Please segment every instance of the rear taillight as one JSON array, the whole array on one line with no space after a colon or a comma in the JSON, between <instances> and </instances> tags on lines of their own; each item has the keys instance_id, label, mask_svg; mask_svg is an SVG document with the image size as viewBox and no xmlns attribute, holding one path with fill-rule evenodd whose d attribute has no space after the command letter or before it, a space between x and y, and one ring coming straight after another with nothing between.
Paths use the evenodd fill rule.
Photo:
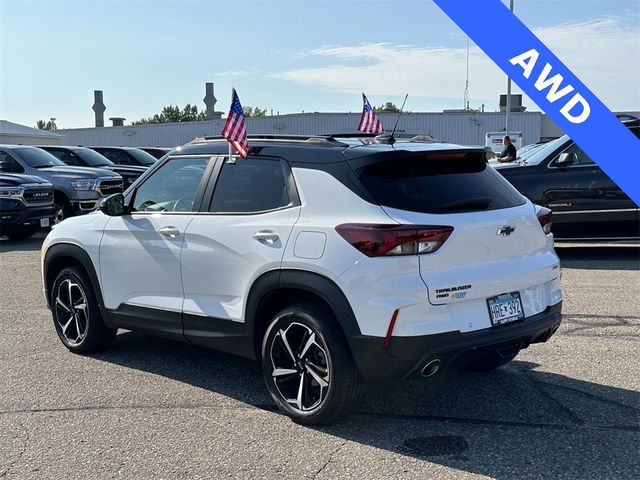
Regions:
<instances>
[{"instance_id":1,"label":"rear taillight","mask_svg":"<svg viewBox=\"0 0 640 480\"><path fill-rule=\"evenodd\" d=\"M336 231L348 242L357 249L369 257L423 254L435 252L446 240L453 231L453 227L446 226L396 225L358 224L350 223L336 226Z\"/></svg>"},{"instance_id":2,"label":"rear taillight","mask_svg":"<svg viewBox=\"0 0 640 480\"><path fill-rule=\"evenodd\" d=\"M552 219L552 212L550 209L543 207L539 207L537 211L537 217L541 226L543 230L546 234L551 233Z\"/></svg>"}]
</instances>

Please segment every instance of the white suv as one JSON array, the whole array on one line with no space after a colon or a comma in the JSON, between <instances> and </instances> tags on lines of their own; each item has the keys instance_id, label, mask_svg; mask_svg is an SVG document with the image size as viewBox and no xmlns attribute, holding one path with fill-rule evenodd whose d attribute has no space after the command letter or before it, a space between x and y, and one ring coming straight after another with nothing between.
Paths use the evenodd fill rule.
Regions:
<instances>
[{"instance_id":1,"label":"white suv","mask_svg":"<svg viewBox=\"0 0 640 480\"><path fill-rule=\"evenodd\" d=\"M261 360L268 389L279 407L297 422L314 425L328 422L355 405L362 381L398 379L414 375L429 376L448 365L485 370L504 365L532 343L547 341L561 322L560 265L553 248L549 211L531 204L486 163L484 149L406 141L391 144L330 137L255 137L247 160L226 157L227 143L218 137L197 140L163 159L141 176L125 193L109 197L98 212L64 221L47 236L42 249L44 290L59 337L69 350L82 354L109 346L118 327L150 333Z\"/></svg>"}]
</instances>

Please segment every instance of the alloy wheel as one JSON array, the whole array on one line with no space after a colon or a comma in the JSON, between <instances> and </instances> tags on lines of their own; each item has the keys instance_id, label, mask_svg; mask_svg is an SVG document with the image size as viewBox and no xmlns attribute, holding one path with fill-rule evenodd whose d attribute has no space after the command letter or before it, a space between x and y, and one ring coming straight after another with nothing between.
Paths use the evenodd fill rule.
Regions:
<instances>
[{"instance_id":1,"label":"alloy wheel","mask_svg":"<svg viewBox=\"0 0 640 480\"><path fill-rule=\"evenodd\" d=\"M85 293L80 285L68 278L61 281L57 289L55 301L55 318L60 328L61 333L69 344L73 346L80 344L86 336L89 317L87 299Z\"/></svg>"},{"instance_id":2,"label":"alloy wheel","mask_svg":"<svg viewBox=\"0 0 640 480\"><path fill-rule=\"evenodd\" d=\"M275 385L282 398L292 407L301 412L307 412L313 410L322 404L327 395L330 384L329 362L327 352L312 329L300 323L295 322L288 325L285 329L281 329L274 335L269 352L272 365L272 377Z\"/></svg>"},{"instance_id":3,"label":"alloy wheel","mask_svg":"<svg viewBox=\"0 0 640 480\"><path fill-rule=\"evenodd\" d=\"M54 219L53 224L58 224L64 220L64 210L62 206L58 204L54 204Z\"/></svg>"}]
</instances>

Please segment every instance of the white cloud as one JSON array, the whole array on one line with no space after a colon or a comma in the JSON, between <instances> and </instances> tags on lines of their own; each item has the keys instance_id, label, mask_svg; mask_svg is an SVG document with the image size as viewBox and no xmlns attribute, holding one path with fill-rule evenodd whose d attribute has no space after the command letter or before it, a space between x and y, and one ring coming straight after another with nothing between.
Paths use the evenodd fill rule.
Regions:
<instances>
[{"instance_id":1,"label":"white cloud","mask_svg":"<svg viewBox=\"0 0 640 480\"><path fill-rule=\"evenodd\" d=\"M331 66L299 68L271 74L275 77L339 92L356 93L363 91L370 95L402 95L407 91L412 96L459 99L463 96L466 64L466 48L446 48L424 47L383 43L369 43L352 46L325 46L299 53L297 59L304 61L318 57L331 59ZM561 24L532 30L607 106L615 109L640 107L640 49L637 22L630 22L618 17L605 17L589 22ZM506 88L504 75L478 47L472 46L470 50L470 99L496 99Z\"/></svg>"},{"instance_id":2,"label":"white cloud","mask_svg":"<svg viewBox=\"0 0 640 480\"><path fill-rule=\"evenodd\" d=\"M230 70L216 73L213 75L220 77L245 77L258 76L262 74L261 70L255 69L241 69L237 70Z\"/></svg>"}]
</instances>

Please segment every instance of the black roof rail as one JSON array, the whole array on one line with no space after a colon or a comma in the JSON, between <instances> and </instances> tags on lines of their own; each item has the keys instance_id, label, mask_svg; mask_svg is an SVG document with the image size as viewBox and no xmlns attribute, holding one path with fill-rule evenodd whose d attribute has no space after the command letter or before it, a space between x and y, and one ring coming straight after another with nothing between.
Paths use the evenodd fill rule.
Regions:
<instances>
[{"instance_id":1,"label":"black roof rail","mask_svg":"<svg viewBox=\"0 0 640 480\"><path fill-rule=\"evenodd\" d=\"M348 145L338 141L333 136L327 135L290 135L268 134L252 134L247 136L248 140L254 140L280 142L297 142L323 145L330 146L338 146L347 147ZM199 143L207 141L220 141L226 139L223 137L218 135L216 136L210 136L198 137L189 143Z\"/></svg>"},{"instance_id":2,"label":"black roof rail","mask_svg":"<svg viewBox=\"0 0 640 480\"><path fill-rule=\"evenodd\" d=\"M326 136L334 138L372 138L376 136L377 134L361 132L357 132L355 133L339 133L327 134Z\"/></svg>"}]
</instances>

